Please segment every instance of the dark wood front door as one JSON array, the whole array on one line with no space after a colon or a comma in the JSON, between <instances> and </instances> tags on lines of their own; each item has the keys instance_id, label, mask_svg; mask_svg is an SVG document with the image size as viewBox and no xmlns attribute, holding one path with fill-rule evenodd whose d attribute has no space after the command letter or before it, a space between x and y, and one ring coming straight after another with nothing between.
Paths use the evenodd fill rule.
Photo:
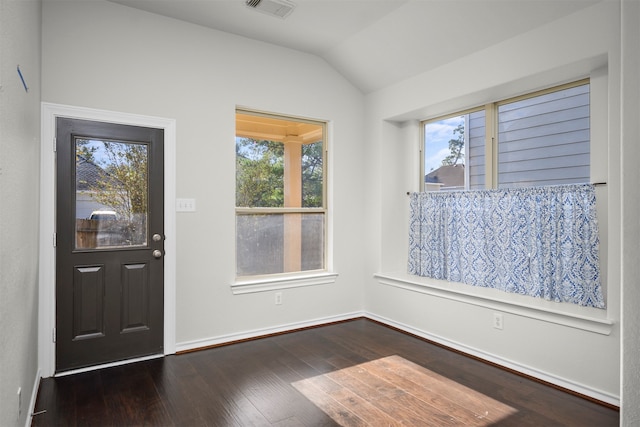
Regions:
<instances>
[{"instance_id":1,"label":"dark wood front door","mask_svg":"<svg viewBox=\"0 0 640 427\"><path fill-rule=\"evenodd\" d=\"M56 189L56 372L64 371L159 353L163 350L164 281L163 276L164 237L163 130L157 129L58 117L56 124Z\"/></svg>"}]
</instances>

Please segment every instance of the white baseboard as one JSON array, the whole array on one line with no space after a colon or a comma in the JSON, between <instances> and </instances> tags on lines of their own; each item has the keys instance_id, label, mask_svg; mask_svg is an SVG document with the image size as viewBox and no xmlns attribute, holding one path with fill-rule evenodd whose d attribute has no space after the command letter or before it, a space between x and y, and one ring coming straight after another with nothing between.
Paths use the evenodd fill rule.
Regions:
<instances>
[{"instance_id":1,"label":"white baseboard","mask_svg":"<svg viewBox=\"0 0 640 427\"><path fill-rule=\"evenodd\" d=\"M400 323L387 318L370 313L365 312L364 317L371 319L406 332L478 358L540 380L577 393L614 406L620 407L620 398L611 394L603 392L563 378L555 376L527 366L502 358L448 339L428 333L405 324Z\"/></svg>"},{"instance_id":2,"label":"white baseboard","mask_svg":"<svg viewBox=\"0 0 640 427\"><path fill-rule=\"evenodd\" d=\"M211 347L264 336L291 331L299 329L323 325L329 323L353 319L365 316L364 312L353 312L340 315L320 318L302 322L298 322L281 325L273 327L257 329L249 331L190 341L176 343L176 352L181 352L195 350L201 348Z\"/></svg>"},{"instance_id":3,"label":"white baseboard","mask_svg":"<svg viewBox=\"0 0 640 427\"><path fill-rule=\"evenodd\" d=\"M25 427L30 427L32 423L32 419L35 409L36 402L40 384L41 378L41 372L39 368L36 373L36 377L35 378L28 409L25 423Z\"/></svg>"}]
</instances>

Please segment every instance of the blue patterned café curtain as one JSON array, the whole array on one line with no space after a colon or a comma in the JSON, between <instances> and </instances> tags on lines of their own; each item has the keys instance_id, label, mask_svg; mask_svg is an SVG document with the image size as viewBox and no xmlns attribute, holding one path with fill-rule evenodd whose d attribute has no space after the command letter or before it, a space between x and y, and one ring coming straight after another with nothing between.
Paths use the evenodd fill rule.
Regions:
<instances>
[{"instance_id":1,"label":"blue patterned caf\u00e9 curtain","mask_svg":"<svg viewBox=\"0 0 640 427\"><path fill-rule=\"evenodd\" d=\"M600 308L605 307L600 280L599 263L599 243L594 186L590 184L578 184L489 190L411 193L410 198L410 218L408 270L410 274L479 286L556 301Z\"/></svg>"}]
</instances>

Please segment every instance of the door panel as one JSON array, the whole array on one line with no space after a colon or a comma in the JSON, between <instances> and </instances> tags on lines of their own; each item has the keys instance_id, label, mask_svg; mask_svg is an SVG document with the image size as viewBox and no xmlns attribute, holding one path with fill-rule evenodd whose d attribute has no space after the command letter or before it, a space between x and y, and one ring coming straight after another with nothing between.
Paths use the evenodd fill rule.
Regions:
<instances>
[{"instance_id":1,"label":"door panel","mask_svg":"<svg viewBox=\"0 0 640 427\"><path fill-rule=\"evenodd\" d=\"M73 282L73 324L74 328L73 337L74 340L92 338L104 336L104 293L105 289L104 284L104 266L81 267L75 266Z\"/></svg>"},{"instance_id":2,"label":"door panel","mask_svg":"<svg viewBox=\"0 0 640 427\"><path fill-rule=\"evenodd\" d=\"M131 264L122 266L123 274L122 289L122 313L121 332L132 332L149 328L149 316L148 303L150 288L148 269L148 264Z\"/></svg>"},{"instance_id":3,"label":"door panel","mask_svg":"<svg viewBox=\"0 0 640 427\"><path fill-rule=\"evenodd\" d=\"M56 239L56 372L147 355L161 353L163 348L163 294L164 290L163 239L150 239L151 234L164 235L163 140L163 130L73 119L58 118L56 124L57 147L56 168Z\"/></svg>"}]
</instances>

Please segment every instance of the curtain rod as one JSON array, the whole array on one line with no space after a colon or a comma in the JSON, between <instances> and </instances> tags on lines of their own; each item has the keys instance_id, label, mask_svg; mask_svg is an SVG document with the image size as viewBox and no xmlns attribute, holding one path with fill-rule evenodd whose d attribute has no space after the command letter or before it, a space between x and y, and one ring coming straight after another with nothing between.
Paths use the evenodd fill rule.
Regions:
<instances>
[{"instance_id":1,"label":"curtain rod","mask_svg":"<svg viewBox=\"0 0 640 427\"><path fill-rule=\"evenodd\" d=\"M591 183L591 185L596 186L602 186L607 185L607 182L593 182L595 183ZM409 191L407 191L406 194L408 196L412 193Z\"/></svg>"}]
</instances>

